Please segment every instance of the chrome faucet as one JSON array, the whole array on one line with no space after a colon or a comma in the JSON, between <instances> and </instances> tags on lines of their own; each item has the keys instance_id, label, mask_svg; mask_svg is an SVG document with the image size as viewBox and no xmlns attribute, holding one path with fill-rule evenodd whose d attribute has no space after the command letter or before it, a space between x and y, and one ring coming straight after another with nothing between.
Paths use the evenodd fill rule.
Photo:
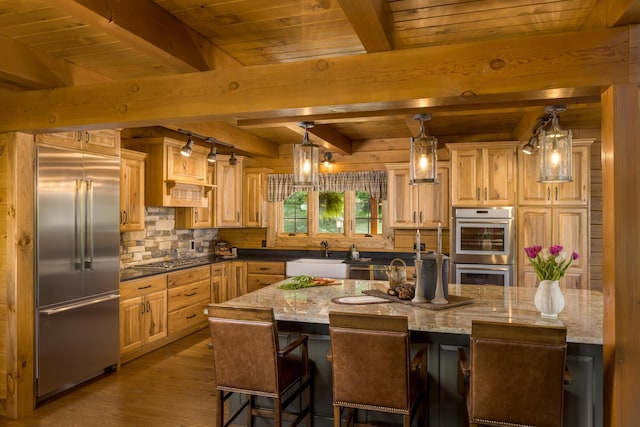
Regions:
<instances>
[{"instance_id":1,"label":"chrome faucet","mask_svg":"<svg viewBox=\"0 0 640 427\"><path fill-rule=\"evenodd\" d=\"M324 255L325 258L329 258L328 245L328 240L327 242L326 240L321 242L321 246L323 247Z\"/></svg>"}]
</instances>

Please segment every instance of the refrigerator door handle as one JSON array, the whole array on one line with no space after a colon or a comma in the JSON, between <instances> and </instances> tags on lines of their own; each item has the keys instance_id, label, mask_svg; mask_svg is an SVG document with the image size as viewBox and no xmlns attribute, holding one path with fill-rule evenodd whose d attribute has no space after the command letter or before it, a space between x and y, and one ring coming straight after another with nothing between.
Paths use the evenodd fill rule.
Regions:
<instances>
[{"instance_id":1,"label":"refrigerator door handle","mask_svg":"<svg viewBox=\"0 0 640 427\"><path fill-rule=\"evenodd\" d=\"M74 234L75 232L74 241L74 266L75 270L84 271L84 203L83 180L75 180L75 203Z\"/></svg>"},{"instance_id":2,"label":"refrigerator door handle","mask_svg":"<svg viewBox=\"0 0 640 427\"><path fill-rule=\"evenodd\" d=\"M83 307L100 303L119 298L119 294L113 294L105 296L86 301L83 301L73 304L66 305L62 307L54 308L40 311L41 314L48 315L52 315L63 312Z\"/></svg>"},{"instance_id":3,"label":"refrigerator door handle","mask_svg":"<svg viewBox=\"0 0 640 427\"><path fill-rule=\"evenodd\" d=\"M94 213L93 180L85 180L86 190L86 200L85 204L86 208L86 216L85 220L86 228L86 242L84 262L84 268L92 270L93 269L94 253Z\"/></svg>"}]
</instances>

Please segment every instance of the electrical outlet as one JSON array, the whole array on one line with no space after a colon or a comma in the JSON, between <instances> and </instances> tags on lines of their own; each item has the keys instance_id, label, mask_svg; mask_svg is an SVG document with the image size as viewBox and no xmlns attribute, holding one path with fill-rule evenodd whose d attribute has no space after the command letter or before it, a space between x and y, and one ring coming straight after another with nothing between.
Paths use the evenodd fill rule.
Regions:
<instances>
[{"instance_id":1,"label":"electrical outlet","mask_svg":"<svg viewBox=\"0 0 640 427\"><path fill-rule=\"evenodd\" d=\"M426 248L424 243L421 243L420 246L420 252L425 251L425 247ZM416 244L414 242L413 246L413 249L416 250Z\"/></svg>"},{"instance_id":2,"label":"electrical outlet","mask_svg":"<svg viewBox=\"0 0 640 427\"><path fill-rule=\"evenodd\" d=\"M189 243L189 247L190 251L194 251L195 249L195 240L190 240Z\"/></svg>"}]
</instances>

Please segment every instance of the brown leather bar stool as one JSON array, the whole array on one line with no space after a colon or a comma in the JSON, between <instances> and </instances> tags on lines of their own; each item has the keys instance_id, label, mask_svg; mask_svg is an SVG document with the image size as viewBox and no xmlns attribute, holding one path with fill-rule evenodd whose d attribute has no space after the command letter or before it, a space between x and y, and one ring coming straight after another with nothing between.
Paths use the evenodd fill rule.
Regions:
<instances>
[{"instance_id":1,"label":"brown leather bar stool","mask_svg":"<svg viewBox=\"0 0 640 427\"><path fill-rule=\"evenodd\" d=\"M468 411L469 425L514 426L559 427L563 426L563 406L564 384L571 381L566 366L566 328L480 321L473 321L470 342L470 363L463 348L458 349L459 361L458 389L465 399Z\"/></svg>"},{"instance_id":2,"label":"brown leather bar stool","mask_svg":"<svg viewBox=\"0 0 640 427\"><path fill-rule=\"evenodd\" d=\"M207 307L213 350L217 408L216 425L220 427L229 425L244 409L246 413L246 425L251 427L254 416L273 418L274 426L281 426L283 420L289 421L288 426L295 426L303 420L308 427L312 427L311 368L312 362L308 357L307 336L302 336L282 349L279 348L278 331L272 308L234 307L211 304ZM224 402L234 393L247 394L247 399L225 422L224 417ZM257 407L256 402L257 395L273 399L273 408ZM299 397L299 408L297 412L284 411Z\"/></svg>"},{"instance_id":3,"label":"brown leather bar stool","mask_svg":"<svg viewBox=\"0 0 640 427\"><path fill-rule=\"evenodd\" d=\"M412 360L407 317L334 312L329 312L331 351L329 357L332 363L334 422L334 426L342 426L342 409L347 408L347 425L354 423L357 409L402 415L403 426L408 427L417 414L419 426L424 426L428 417L427 345L422 345Z\"/></svg>"}]
</instances>

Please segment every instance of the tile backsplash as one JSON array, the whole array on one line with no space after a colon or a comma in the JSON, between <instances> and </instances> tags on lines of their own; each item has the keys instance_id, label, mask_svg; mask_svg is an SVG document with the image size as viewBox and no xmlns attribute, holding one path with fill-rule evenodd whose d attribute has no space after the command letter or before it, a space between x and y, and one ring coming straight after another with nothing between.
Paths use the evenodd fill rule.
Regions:
<instances>
[{"instance_id":1,"label":"tile backsplash","mask_svg":"<svg viewBox=\"0 0 640 427\"><path fill-rule=\"evenodd\" d=\"M145 230L128 232L121 232L120 245L120 259L121 269L129 266L172 259L187 258L213 255L213 243L217 237L217 229L175 229L175 208L163 207L145 207ZM194 244L193 250L191 244L192 240Z\"/></svg>"}]
</instances>

